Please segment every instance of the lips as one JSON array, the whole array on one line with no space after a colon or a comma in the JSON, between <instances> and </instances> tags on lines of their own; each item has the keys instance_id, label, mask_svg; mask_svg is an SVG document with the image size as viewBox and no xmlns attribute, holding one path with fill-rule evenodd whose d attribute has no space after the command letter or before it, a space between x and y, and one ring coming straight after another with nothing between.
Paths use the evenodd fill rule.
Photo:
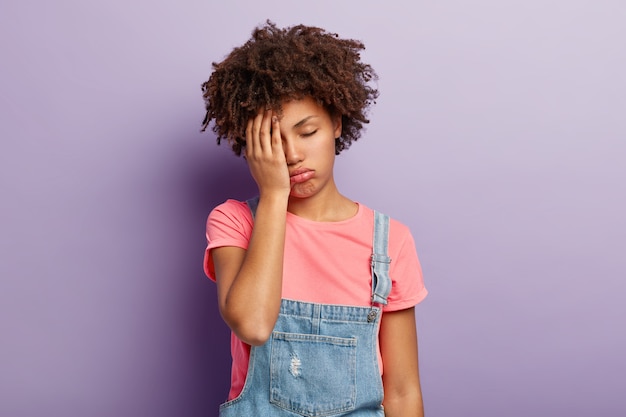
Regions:
<instances>
[{"instance_id":1,"label":"lips","mask_svg":"<svg viewBox=\"0 0 626 417\"><path fill-rule=\"evenodd\" d=\"M307 168L299 168L297 169L296 169L290 173L290 179L291 183L300 183L304 182L308 180L314 176L315 171Z\"/></svg>"}]
</instances>

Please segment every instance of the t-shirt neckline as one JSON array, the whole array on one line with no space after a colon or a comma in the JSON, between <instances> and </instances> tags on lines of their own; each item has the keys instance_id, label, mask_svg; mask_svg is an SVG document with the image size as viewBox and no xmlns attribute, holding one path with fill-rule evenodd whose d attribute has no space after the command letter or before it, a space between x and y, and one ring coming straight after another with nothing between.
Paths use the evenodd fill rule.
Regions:
<instances>
[{"instance_id":1,"label":"t-shirt neckline","mask_svg":"<svg viewBox=\"0 0 626 417\"><path fill-rule=\"evenodd\" d=\"M314 226L320 227L329 226L335 226L350 223L359 220L362 216L364 211L363 206L358 202L354 202L357 206L357 212L351 217L347 218L343 220L335 221L318 221L305 218L301 217L287 211L287 217L290 221L299 223L308 224Z\"/></svg>"}]
</instances>

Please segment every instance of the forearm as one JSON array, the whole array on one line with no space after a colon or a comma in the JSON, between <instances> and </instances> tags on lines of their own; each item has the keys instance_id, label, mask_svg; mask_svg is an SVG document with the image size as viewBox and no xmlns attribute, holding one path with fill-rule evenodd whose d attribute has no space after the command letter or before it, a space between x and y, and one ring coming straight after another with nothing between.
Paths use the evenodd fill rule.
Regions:
<instances>
[{"instance_id":1,"label":"forearm","mask_svg":"<svg viewBox=\"0 0 626 417\"><path fill-rule=\"evenodd\" d=\"M422 397L419 388L412 393L400 396L389 396L385 393L384 407L385 417L423 417L424 413Z\"/></svg>"},{"instance_id":2,"label":"forearm","mask_svg":"<svg viewBox=\"0 0 626 417\"><path fill-rule=\"evenodd\" d=\"M254 226L249 245L239 271L236 275L225 297L222 314L225 320L238 337L251 344L260 344L264 343L274 326L279 313L281 297L287 206L288 196L277 195L262 195L257 208Z\"/></svg>"},{"instance_id":3,"label":"forearm","mask_svg":"<svg viewBox=\"0 0 626 417\"><path fill-rule=\"evenodd\" d=\"M424 414L418 363L417 334L416 330L414 308L384 313L382 319L379 337L384 370L383 377L385 417L423 417Z\"/></svg>"}]
</instances>

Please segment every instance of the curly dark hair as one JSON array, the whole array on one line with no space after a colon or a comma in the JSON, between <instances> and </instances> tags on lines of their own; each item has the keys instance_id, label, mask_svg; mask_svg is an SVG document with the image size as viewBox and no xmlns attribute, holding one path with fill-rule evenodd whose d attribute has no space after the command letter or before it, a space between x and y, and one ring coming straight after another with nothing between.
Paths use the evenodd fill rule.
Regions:
<instances>
[{"instance_id":1,"label":"curly dark hair","mask_svg":"<svg viewBox=\"0 0 626 417\"><path fill-rule=\"evenodd\" d=\"M314 98L333 115L342 115L342 136L336 139L335 154L347 148L360 137L363 124L369 123L366 112L378 96L378 90L368 84L373 80L377 80L377 75L371 66L360 61L360 51L365 48L362 42L351 39L340 39L337 34L330 33L320 28L301 25L281 29L269 21L253 30L252 37L243 45L236 48L220 63L213 63L213 72L208 80L201 85L207 111L202 130L206 130L210 122L214 121L212 129L217 135L217 143L226 138L236 155L240 156L245 143L245 131L248 120L262 108L270 108L280 113L283 100L300 99L307 96Z\"/></svg>"}]
</instances>

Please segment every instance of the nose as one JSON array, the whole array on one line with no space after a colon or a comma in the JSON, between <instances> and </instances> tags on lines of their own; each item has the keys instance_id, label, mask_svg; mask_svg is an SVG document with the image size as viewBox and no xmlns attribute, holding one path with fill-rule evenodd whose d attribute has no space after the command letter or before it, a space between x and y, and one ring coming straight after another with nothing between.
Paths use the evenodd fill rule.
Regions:
<instances>
[{"instance_id":1,"label":"nose","mask_svg":"<svg viewBox=\"0 0 626 417\"><path fill-rule=\"evenodd\" d=\"M283 148L285 155L286 161L288 165L294 165L302 161L302 151L298 146L295 140L288 138L283 137Z\"/></svg>"}]
</instances>

